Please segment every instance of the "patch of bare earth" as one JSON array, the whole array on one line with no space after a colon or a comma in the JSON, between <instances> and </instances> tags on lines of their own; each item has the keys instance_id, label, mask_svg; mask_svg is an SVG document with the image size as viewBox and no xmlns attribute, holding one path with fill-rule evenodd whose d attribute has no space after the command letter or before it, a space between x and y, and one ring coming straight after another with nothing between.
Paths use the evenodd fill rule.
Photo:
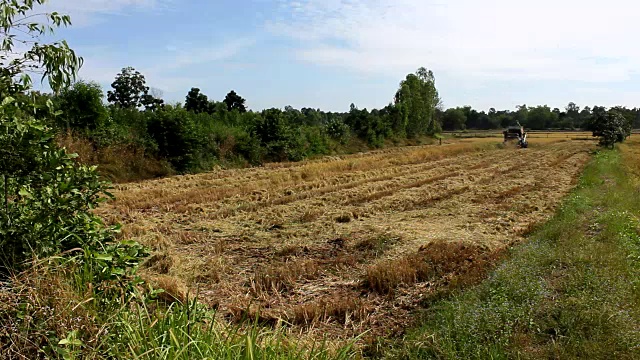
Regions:
<instances>
[{"instance_id":1,"label":"patch of bare earth","mask_svg":"<svg viewBox=\"0 0 640 360\"><path fill-rule=\"evenodd\" d=\"M551 142L527 149L482 149L471 143L406 148L292 164L274 164L254 169L228 170L193 176L180 176L134 184L122 185L114 192L118 200L99 209L106 221L124 223L123 235L153 247L155 253L143 271L151 278L173 277L176 281L199 291L200 301L217 307L220 315L232 321L258 316L265 324L290 327L292 332L343 339L368 331L373 335L387 336L401 333L410 323L412 312L450 289L479 282L508 246L520 240L525 233L551 215L562 197L571 189L589 157L593 143L584 141Z\"/></svg>"}]
</instances>

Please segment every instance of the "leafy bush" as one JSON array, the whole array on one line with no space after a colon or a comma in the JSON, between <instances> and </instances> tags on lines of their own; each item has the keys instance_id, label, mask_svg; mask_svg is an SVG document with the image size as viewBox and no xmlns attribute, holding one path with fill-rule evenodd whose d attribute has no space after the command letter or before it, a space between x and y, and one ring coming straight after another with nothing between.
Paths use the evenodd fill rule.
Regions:
<instances>
[{"instance_id":1,"label":"leafy bush","mask_svg":"<svg viewBox=\"0 0 640 360\"><path fill-rule=\"evenodd\" d=\"M304 128L304 131L306 139L306 143L308 143L308 148L307 155L321 155L329 153L329 139L324 129L316 126L309 126Z\"/></svg>"},{"instance_id":2,"label":"leafy bush","mask_svg":"<svg viewBox=\"0 0 640 360\"><path fill-rule=\"evenodd\" d=\"M78 165L66 151L57 149L52 131L34 119L20 117L13 98L7 97L0 107L0 172L2 176L0 195L2 202L0 213L0 221L3 225L0 229L0 265L12 269L33 256L48 256L77 247L96 247L105 241L109 240L110 232L104 228L101 220L91 213L92 209L108 195L105 182L101 181L94 167Z\"/></svg>"},{"instance_id":3,"label":"leafy bush","mask_svg":"<svg viewBox=\"0 0 640 360\"><path fill-rule=\"evenodd\" d=\"M151 114L148 120L148 133L158 146L158 154L162 157L167 159L178 172L185 172L197 168L198 153L204 142L203 136L199 133L196 125L192 118L186 110L173 108L157 111Z\"/></svg>"},{"instance_id":4,"label":"leafy bush","mask_svg":"<svg viewBox=\"0 0 640 360\"><path fill-rule=\"evenodd\" d=\"M58 126L68 129L75 129L87 131L105 127L109 117L108 112L102 101L104 96L103 92L99 84L80 81L76 83L71 87L65 89L53 99L57 107L63 111L56 118Z\"/></svg>"},{"instance_id":5,"label":"leafy bush","mask_svg":"<svg viewBox=\"0 0 640 360\"><path fill-rule=\"evenodd\" d=\"M333 139L344 145L349 141L350 135L350 130L349 126L345 124L342 120L337 118L332 118L326 125L326 131L329 136Z\"/></svg>"},{"instance_id":6,"label":"leafy bush","mask_svg":"<svg viewBox=\"0 0 640 360\"><path fill-rule=\"evenodd\" d=\"M595 107L590 121L588 124L588 129L592 131L594 137L599 137L601 146L612 148L616 142L623 142L631 133L632 127L632 123L625 118L622 114L614 110L606 111L602 108Z\"/></svg>"}]
</instances>

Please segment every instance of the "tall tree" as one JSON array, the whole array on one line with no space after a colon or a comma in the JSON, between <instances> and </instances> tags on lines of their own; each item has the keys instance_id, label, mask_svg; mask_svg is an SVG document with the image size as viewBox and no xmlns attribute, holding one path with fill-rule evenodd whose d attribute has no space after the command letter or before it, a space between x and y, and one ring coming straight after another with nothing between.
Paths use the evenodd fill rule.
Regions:
<instances>
[{"instance_id":1,"label":"tall tree","mask_svg":"<svg viewBox=\"0 0 640 360\"><path fill-rule=\"evenodd\" d=\"M146 81L143 75L132 67L125 67L116 76L115 80L111 85L113 91L108 91L107 95L108 101L122 108L138 108L141 104L142 96L146 94L150 90L146 85Z\"/></svg>"},{"instance_id":2,"label":"tall tree","mask_svg":"<svg viewBox=\"0 0 640 360\"><path fill-rule=\"evenodd\" d=\"M395 104L400 107L406 119L406 136L413 137L424 134L437 132L439 125L434 119L435 109L440 103L439 95L435 85L435 78L433 72L422 67L413 74L408 74L404 80L400 83L400 87L395 96Z\"/></svg>"},{"instance_id":3,"label":"tall tree","mask_svg":"<svg viewBox=\"0 0 640 360\"><path fill-rule=\"evenodd\" d=\"M121 108L136 109L143 106L148 110L154 110L163 106L165 101L155 97L149 93L150 88L146 85L146 81L144 75L137 71L132 67L125 67L117 74L115 79L111 86L114 89L107 92L107 98L109 102Z\"/></svg>"},{"instance_id":4,"label":"tall tree","mask_svg":"<svg viewBox=\"0 0 640 360\"><path fill-rule=\"evenodd\" d=\"M226 96L224 100L223 101L227 106L229 111L236 110L237 110L242 113L246 112L245 99L240 96L233 90L231 90Z\"/></svg>"},{"instance_id":5,"label":"tall tree","mask_svg":"<svg viewBox=\"0 0 640 360\"><path fill-rule=\"evenodd\" d=\"M209 103L208 97L204 94L201 93L199 88L191 88L186 97L185 102L185 109L192 112L197 113L208 112L210 108Z\"/></svg>"}]
</instances>

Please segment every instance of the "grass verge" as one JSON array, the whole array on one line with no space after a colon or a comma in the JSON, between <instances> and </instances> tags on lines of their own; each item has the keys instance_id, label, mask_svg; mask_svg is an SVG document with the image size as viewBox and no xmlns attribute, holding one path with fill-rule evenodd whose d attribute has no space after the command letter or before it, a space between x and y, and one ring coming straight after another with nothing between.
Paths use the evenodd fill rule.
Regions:
<instances>
[{"instance_id":1,"label":"grass verge","mask_svg":"<svg viewBox=\"0 0 640 360\"><path fill-rule=\"evenodd\" d=\"M89 268L79 268L72 259L59 261L54 258L12 278L10 284L0 284L0 359L248 359L350 359L356 354L350 344L340 345L318 342L294 342L284 328L274 329L259 325L259 316L247 318L243 325L231 325L216 315L215 310L209 309L186 296L181 300L173 297L167 301L166 293L151 289L140 289L131 296L115 296L122 284L114 283L105 288L95 288L91 281L94 277Z\"/></svg>"},{"instance_id":2,"label":"grass verge","mask_svg":"<svg viewBox=\"0 0 640 360\"><path fill-rule=\"evenodd\" d=\"M532 359L547 358L570 359L623 359L640 358L640 193L637 186L640 158L631 155L640 145L630 142L613 151L599 151L585 170L577 187L565 201L553 219L533 232L526 242L512 249L509 259L499 266L481 285L456 294L447 299L431 305L420 327L412 331L383 357L398 359Z\"/></svg>"}]
</instances>

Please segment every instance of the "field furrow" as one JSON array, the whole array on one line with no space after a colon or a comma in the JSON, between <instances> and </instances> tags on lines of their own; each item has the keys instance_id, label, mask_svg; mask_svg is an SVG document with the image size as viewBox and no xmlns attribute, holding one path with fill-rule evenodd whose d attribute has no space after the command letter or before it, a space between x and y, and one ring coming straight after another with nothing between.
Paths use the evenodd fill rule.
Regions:
<instances>
[{"instance_id":1,"label":"field furrow","mask_svg":"<svg viewBox=\"0 0 640 360\"><path fill-rule=\"evenodd\" d=\"M589 157L594 144L589 141L548 141L523 150L470 143L395 149L291 164L270 164L262 168L218 171L209 174L185 176L120 186L115 193L118 199L99 210L108 222L125 223L122 236L136 239L152 247L154 255L145 265L143 273L151 279L162 277L191 288L199 287L201 300L220 309L219 313L234 322L259 311L265 323L279 323L313 333L351 336L365 329L372 329L374 333L405 326L410 313L427 298L456 284L474 280L502 249L519 240L534 226L550 216L561 198L570 190Z\"/></svg>"}]
</instances>

